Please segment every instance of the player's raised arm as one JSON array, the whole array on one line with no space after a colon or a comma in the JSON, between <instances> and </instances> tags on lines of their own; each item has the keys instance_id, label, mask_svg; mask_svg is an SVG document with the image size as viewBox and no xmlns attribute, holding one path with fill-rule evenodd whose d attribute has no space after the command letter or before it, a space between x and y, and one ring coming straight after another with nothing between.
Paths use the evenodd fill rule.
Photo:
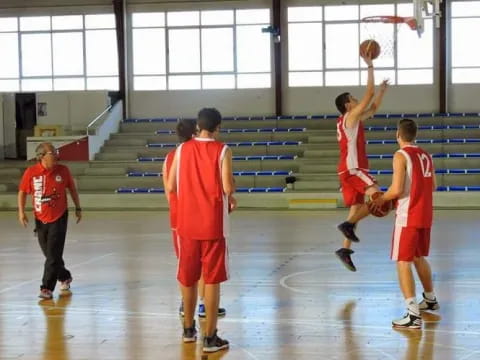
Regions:
<instances>
[{"instance_id":1,"label":"player's raised arm","mask_svg":"<svg viewBox=\"0 0 480 360\"><path fill-rule=\"evenodd\" d=\"M383 98L384 95L389 85L388 79L387 79L382 82L376 95L374 100L367 110L360 115L360 121L364 121L372 117L378 110L382 102Z\"/></svg>"},{"instance_id":2,"label":"player's raised arm","mask_svg":"<svg viewBox=\"0 0 480 360\"><path fill-rule=\"evenodd\" d=\"M347 120L347 127L353 127L356 123L361 120L361 115L366 111L370 104L375 94L374 83L374 71L373 64L370 53L362 54L361 55L368 67L368 76L366 90L363 96L358 105L353 108L349 113Z\"/></svg>"}]
</instances>

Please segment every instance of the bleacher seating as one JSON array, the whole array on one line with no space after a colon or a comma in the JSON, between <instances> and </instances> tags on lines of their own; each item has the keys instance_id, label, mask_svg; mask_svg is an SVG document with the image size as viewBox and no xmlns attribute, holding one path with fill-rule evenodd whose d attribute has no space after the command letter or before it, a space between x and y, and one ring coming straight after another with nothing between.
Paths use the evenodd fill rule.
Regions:
<instances>
[{"instance_id":1,"label":"bleacher seating","mask_svg":"<svg viewBox=\"0 0 480 360\"><path fill-rule=\"evenodd\" d=\"M297 180L293 191L307 191L338 192L338 181L336 173L336 165L338 158L338 147L336 137L336 115L294 116L247 116L225 117L220 137L233 149L234 173L240 190L251 192L271 192L285 189L285 177L294 175ZM394 151L398 148L395 137L398 118L409 117L417 119L419 126L418 143L435 157L436 172L440 191L476 191L480 183L480 154L477 150L480 142L480 113L459 113L437 114L427 113L423 114L378 114L366 123L368 156L370 160L371 174L375 175L381 184L387 184L391 179L391 163ZM162 185L158 178L166 154L176 146L175 126L178 118L145 118L141 119L126 119L122 125L120 133L113 135L97 157L102 163L109 162L125 167L123 186L118 187L118 193L158 193Z\"/></svg>"}]
</instances>

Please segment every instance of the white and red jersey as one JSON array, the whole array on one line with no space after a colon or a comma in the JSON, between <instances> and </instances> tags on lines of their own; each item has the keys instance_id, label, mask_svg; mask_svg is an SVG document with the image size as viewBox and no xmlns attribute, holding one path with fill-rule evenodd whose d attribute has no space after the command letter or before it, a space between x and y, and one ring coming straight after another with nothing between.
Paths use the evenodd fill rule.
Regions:
<instances>
[{"instance_id":1,"label":"white and red jersey","mask_svg":"<svg viewBox=\"0 0 480 360\"><path fill-rule=\"evenodd\" d=\"M170 215L170 219L171 229L176 229L177 215L177 197L176 193L169 193L168 195ZM165 173L161 175L167 179L168 179L168 177L175 155L176 149L174 149L167 154L164 161L165 161Z\"/></svg>"},{"instance_id":2,"label":"white and red jersey","mask_svg":"<svg viewBox=\"0 0 480 360\"><path fill-rule=\"evenodd\" d=\"M416 146L408 145L397 151L405 157L406 161L406 171L404 187L404 192L398 200L396 215L396 226L423 228L430 228L432 224L433 208L433 184L434 168L431 156L424 150Z\"/></svg>"},{"instance_id":3,"label":"white and red jersey","mask_svg":"<svg viewBox=\"0 0 480 360\"><path fill-rule=\"evenodd\" d=\"M347 128L347 119L348 113L339 116L337 120L337 137L340 148L340 157L338 165L338 173L340 174L352 169L359 169L368 170L368 160L366 152L365 136L364 132L363 123L359 120L353 128Z\"/></svg>"},{"instance_id":4,"label":"white and red jersey","mask_svg":"<svg viewBox=\"0 0 480 360\"><path fill-rule=\"evenodd\" d=\"M180 145L176 150L177 166L177 230L180 237L196 240L215 240L227 237L228 233L228 197L224 194L221 173L222 162L228 147L224 143L208 138L201 138L197 137Z\"/></svg>"}]
</instances>

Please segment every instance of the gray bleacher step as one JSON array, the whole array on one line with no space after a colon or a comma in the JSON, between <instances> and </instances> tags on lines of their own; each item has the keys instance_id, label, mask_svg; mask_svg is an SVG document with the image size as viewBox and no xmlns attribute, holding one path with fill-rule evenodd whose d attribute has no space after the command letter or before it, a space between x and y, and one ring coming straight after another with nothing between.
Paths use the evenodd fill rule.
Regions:
<instances>
[{"instance_id":1,"label":"gray bleacher step","mask_svg":"<svg viewBox=\"0 0 480 360\"><path fill-rule=\"evenodd\" d=\"M109 161L125 160L126 161L133 161L137 159L138 155L134 153L123 152L117 153L119 152L105 153L101 152L103 153L100 153L96 154L95 158L96 160Z\"/></svg>"},{"instance_id":2,"label":"gray bleacher step","mask_svg":"<svg viewBox=\"0 0 480 360\"><path fill-rule=\"evenodd\" d=\"M128 170L128 167L89 167L91 168L86 169L84 173L85 175L90 176L113 176L117 175L120 176L125 176Z\"/></svg>"},{"instance_id":3,"label":"gray bleacher step","mask_svg":"<svg viewBox=\"0 0 480 360\"><path fill-rule=\"evenodd\" d=\"M81 176L77 178L77 185L80 191L103 190L109 190L113 191L122 187L147 188L154 188L163 187L162 177L129 177L124 174L117 176L110 175L98 176ZM285 178L282 176L235 176L235 182L237 187L280 187L285 186Z\"/></svg>"},{"instance_id":4,"label":"gray bleacher step","mask_svg":"<svg viewBox=\"0 0 480 360\"><path fill-rule=\"evenodd\" d=\"M144 146L148 144L149 140L153 140L153 136L150 135L150 138L127 137L118 138L110 139L106 141L105 140L104 146Z\"/></svg>"},{"instance_id":5,"label":"gray bleacher step","mask_svg":"<svg viewBox=\"0 0 480 360\"><path fill-rule=\"evenodd\" d=\"M0 168L0 177L4 178L5 177L20 177L23 171L23 169L17 168Z\"/></svg>"}]
</instances>

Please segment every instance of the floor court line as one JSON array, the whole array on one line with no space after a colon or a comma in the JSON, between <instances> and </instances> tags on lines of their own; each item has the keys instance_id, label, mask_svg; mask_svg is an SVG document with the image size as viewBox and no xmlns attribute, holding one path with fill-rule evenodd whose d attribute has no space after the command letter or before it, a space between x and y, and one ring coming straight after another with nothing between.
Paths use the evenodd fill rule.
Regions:
<instances>
[{"instance_id":1,"label":"floor court line","mask_svg":"<svg viewBox=\"0 0 480 360\"><path fill-rule=\"evenodd\" d=\"M69 266L70 269L72 269L85 265L92 263L112 255L115 253L109 253L91 259L86 261ZM0 294L19 288L36 281L40 281L36 278L31 280L25 281L20 283L0 290Z\"/></svg>"}]
</instances>

